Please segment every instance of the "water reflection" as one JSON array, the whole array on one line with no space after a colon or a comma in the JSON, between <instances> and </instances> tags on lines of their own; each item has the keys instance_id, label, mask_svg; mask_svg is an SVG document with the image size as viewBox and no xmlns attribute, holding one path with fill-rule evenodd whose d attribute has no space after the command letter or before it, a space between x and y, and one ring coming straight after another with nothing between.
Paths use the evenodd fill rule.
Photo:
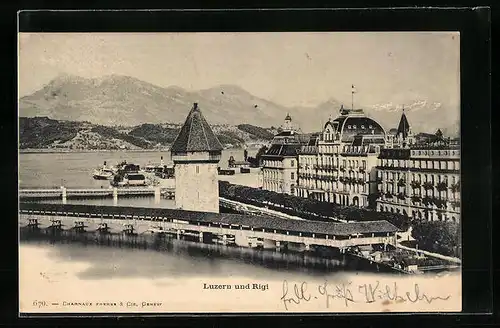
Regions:
<instances>
[{"instance_id":1,"label":"water reflection","mask_svg":"<svg viewBox=\"0 0 500 328\"><path fill-rule=\"evenodd\" d=\"M81 279L98 280L139 277L144 278L163 278L180 276L187 277L217 277L246 275L253 278L266 279L274 277L282 279L284 276L295 277L303 275L320 277L327 276L340 271L349 271L343 258L333 258L328 259L297 253L286 254L268 250L256 250L216 245L208 245L179 240L168 240L155 250L151 249L124 248L100 246L91 244L86 245L63 242L53 242L51 246L47 240L29 241L23 241L23 245L30 245L50 249L50 257L55 259L59 262L68 263L84 262L90 265L76 276Z\"/></svg>"}]
</instances>

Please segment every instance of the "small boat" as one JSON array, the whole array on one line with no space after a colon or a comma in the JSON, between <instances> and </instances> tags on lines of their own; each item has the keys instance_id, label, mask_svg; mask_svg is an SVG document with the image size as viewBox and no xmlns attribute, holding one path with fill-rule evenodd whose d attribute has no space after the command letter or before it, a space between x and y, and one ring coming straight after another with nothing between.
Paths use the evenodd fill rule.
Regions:
<instances>
[{"instance_id":1,"label":"small boat","mask_svg":"<svg viewBox=\"0 0 500 328\"><path fill-rule=\"evenodd\" d=\"M226 238L225 239L223 235L217 235L212 238L212 242L217 244L226 245L231 245L235 244L235 237L233 236L226 236Z\"/></svg>"},{"instance_id":2,"label":"small boat","mask_svg":"<svg viewBox=\"0 0 500 328\"><path fill-rule=\"evenodd\" d=\"M115 171L111 168L107 167L107 165L106 161L105 161L102 167L98 168L93 171L93 178L97 180L108 180L112 179L115 173Z\"/></svg>"},{"instance_id":3,"label":"small boat","mask_svg":"<svg viewBox=\"0 0 500 328\"><path fill-rule=\"evenodd\" d=\"M93 173L93 178L97 180L108 180L112 178L114 173L110 170L102 169L95 169Z\"/></svg>"},{"instance_id":4,"label":"small boat","mask_svg":"<svg viewBox=\"0 0 500 328\"><path fill-rule=\"evenodd\" d=\"M152 173L163 172L164 168L164 163L163 156L161 156L160 163L161 164L152 164L150 163L144 167L144 171L147 173Z\"/></svg>"},{"instance_id":5,"label":"small boat","mask_svg":"<svg viewBox=\"0 0 500 328\"><path fill-rule=\"evenodd\" d=\"M166 231L162 226L158 225L152 225L151 227L146 230L154 235L154 233L161 234L167 233L167 229Z\"/></svg>"}]
</instances>

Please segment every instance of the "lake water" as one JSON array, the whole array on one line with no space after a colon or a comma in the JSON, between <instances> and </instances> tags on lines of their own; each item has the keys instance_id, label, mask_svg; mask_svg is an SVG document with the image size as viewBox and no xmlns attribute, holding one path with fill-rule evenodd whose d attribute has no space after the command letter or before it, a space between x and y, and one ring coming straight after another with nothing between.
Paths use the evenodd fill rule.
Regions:
<instances>
[{"instance_id":1,"label":"lake water","mask_svg":"<svg viewBox=\"0 0 500 328\"><path fill-rule=\"evenodd\" d=\"M19 184L21 188L58 188L62 185L71 188L81 187L86 188L92 188L109 187L109 181L95 180L92 177L93 170L102 165L106 161L108 165L114 165L125 160L129 163L137 164L143 167L149 164L159 164L162 156L166 165L172 160L169 152L149 152L117 151L115 152L49 153L21 153L19 157ZM231 149L223 151L219 165L224 168L227 167L228 159L232 156L237 160L243 160L243 150L239 149ZM249 150L247 155L251 156L255 155L256 150Z\"/></svg>"},{"instance_id":2,"label":"lake water","mask_svg":"<svg viewBox=\"0 0 500 328\"><path fill-rule=\"evenodd\" d=\"M343 261L329 261L326 269L324 265L308 266L290 266L286 255L276 254L277 262L261 261L257 258L249 261L248 256L231 255L222 248L215 252L201 249L197 246L179 241L176 246L161 251L103 247L45 241L32 242L23 242L20 246L20 299L21 311L62 312L93 312L97 311L130 312L184 312L213 311L227 312L238 311L284 311L284 304L280 301L283 279L291 281L307 281L311 284L320 284L323 280L338 281L374 279L370 272L352 272ZM19 154L19 180L21 188L57 188L62 184L68 187L107 188L110 182L93 180L91 171L106 161L112 165L123 160L143 166L152 163L159 163L161 155L166 163L171 159L168 153L141 152L91 152L87 153L31 153ZM251 290L245 296L233 290L223 295L220 291L204 291L203 283L269 284L267 293ZM154 205L154 198L119 199L119 205L172 207L174 201L164 200ZM33 304L42 299L48 302L94 302L95 307L47 306L41 307ZM139 306L108 307L95 305L99 301L121 302L128 301L138 302ZM226 166L229 156L234 156L236 160L243 160L243 150L228 150L223 153L221 166ZM67 200L73 202L111 205L112 200ZM161 302L162 306L144 307L140 305L142 301ZM327 311L323 303L315 306L310 304L312 311ZM456 296L460 283L447 284ZM310 311L306 308L296 307L295 311ZM340 304L341 310L351 311Z\"/></svg>"},{"instance_id":3,"label":"lake water","mask_svg":"<svg viewBox=\"0 0 500 328\"><path fill-rule=\"evenodd\" d=\"M129 163L137 164L143 167L149 164L159 164L162 156L165 164L171 164L171 157L169 152L132 152L117 151L112 152L58 153L21 153L19 157L19 188L58 188L63 185L69 188L109 188L111 182L104 180L96 180L91 176L94 169L103 165L104 161L109 165L114 165L125 160ZM162 208L170 208L174 207L174 201L162 198L159 203L155 203L154 197L139 197L137 198L119 198L117 205ZM234 176L221 176L220 178L235 183L250 185L257 185L257 178L252 174L243 176L238 174ZM237 160L244 160L243 149L230 149L223 151L219 165L226 169L228 159L232 156ZM109 198L102 199L68 199L68 203L73 204L113 205L113 200ZM254 156L258 150L248 149L248 156ZM60 200L44 200L45 203L60 203Z\"/></svg>"}]
</instances>

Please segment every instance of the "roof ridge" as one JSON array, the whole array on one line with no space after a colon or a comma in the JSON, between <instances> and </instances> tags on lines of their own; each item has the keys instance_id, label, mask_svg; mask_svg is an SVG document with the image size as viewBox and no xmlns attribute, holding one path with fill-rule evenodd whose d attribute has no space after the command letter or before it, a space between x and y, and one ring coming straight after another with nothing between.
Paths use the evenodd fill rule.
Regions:
<instances>
[{"instance_id":1,"label":"roof ridge","mask_svg":"<svg viewBox=\"0 0 500 328\"><path fill-rule=\"evenodd\" d=\"M209 147L210 149L210 143L209 143L207 135L205 129L205 122L208 126L208 122L203 118L205 117L200 116L199 118L201 121L202 130L205 140L208 149ZM200 112L201 114L201 111Z\"/></svg>"},{"instance_id":2,"label":"roof ridge","mask_svg":"<svg viewBox=\"0 0 500 328\"><path fill-rule=\"evenodd\" d=\"M196 107L193 107L188 115L188 119L190 123L188 135L187 137L186 148L189 148L189 144L191 136L193 126L194 114L195 113L194 108Z\"/></svg>"}]
</instances>

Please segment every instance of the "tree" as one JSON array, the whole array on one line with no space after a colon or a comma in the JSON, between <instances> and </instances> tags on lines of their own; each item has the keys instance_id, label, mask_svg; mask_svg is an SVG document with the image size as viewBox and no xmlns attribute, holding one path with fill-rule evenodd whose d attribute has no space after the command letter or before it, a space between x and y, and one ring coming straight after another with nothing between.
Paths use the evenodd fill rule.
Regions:
<instances>
[{"instance_id":1,"label":"tree","mask_svg":"<svg viewBox=\"0 0 500 328\"><path fill-rule=\"evenodd\" d=\"M460 257L460 225L452 222L436 221L417 221L412 224L413 228L412 235L418 242L419 248L433 252L436 252L444 255Z\"/></svg>"}]
</instances>

